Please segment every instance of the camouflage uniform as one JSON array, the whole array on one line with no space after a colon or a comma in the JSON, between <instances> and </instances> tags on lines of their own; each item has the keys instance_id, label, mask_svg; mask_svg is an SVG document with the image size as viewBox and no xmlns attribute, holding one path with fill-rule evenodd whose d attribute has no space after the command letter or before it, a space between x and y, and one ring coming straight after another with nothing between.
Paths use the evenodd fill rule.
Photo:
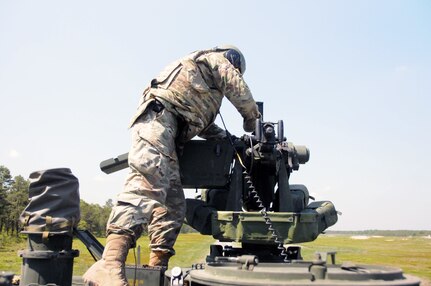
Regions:
<instances>
[{"instance_id":1,"label":"camouflage uniform","mask_svg":"<svg viewBox=\"0 0 431 286\"><path fill-rule=\"evenodd\" d=\"M241 74L221 53L213 50L195 52L171 64L156 77L144 91L137 111L130 124L132 131L133 144L129 156L129 163L131 170L126 180L124 191L119 195L108 222L108 233L124 233L131 234L135 241L141 235L142 225L148 225L151 250L175 253L173 247L185 216L185 200L180 178L179 165L176 148L196 136L207 139L226 137L226 132L214 124L224 95L234 105L244 119L244 129L249 132L254 130L255 121L260 115L252 95Z\"/></svg>"}]
</instances>

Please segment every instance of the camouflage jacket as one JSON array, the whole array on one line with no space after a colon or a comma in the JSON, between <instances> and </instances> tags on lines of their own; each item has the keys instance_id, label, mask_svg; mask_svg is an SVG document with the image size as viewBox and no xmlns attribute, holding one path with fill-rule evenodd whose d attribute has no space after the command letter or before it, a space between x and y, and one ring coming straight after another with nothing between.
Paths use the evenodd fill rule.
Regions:
<instances>
[{"instance_id":1,"label":"camouflage jacket","mask_svg":"<svg viewBox=\"0 0 431 286\"><path fill-rule=\"evenodd\" d=\"M243 79L241 73L224 57L223 53L212 50L195 52L168 65L149 85L145 90L141 98L138 109L130 124L131 127L138 117L144 112L146 107L152 100L157 99L164 103L165 107L179 116L186 125L182 133L182 140L187 141L197 135L203 138L218 138L225 136L225 132L214 123L224 95L233 104L244 119L244 130L250 132L254 130L255 120L260 116L257 106L247 85Z\"/></svg>"}]
</instances>

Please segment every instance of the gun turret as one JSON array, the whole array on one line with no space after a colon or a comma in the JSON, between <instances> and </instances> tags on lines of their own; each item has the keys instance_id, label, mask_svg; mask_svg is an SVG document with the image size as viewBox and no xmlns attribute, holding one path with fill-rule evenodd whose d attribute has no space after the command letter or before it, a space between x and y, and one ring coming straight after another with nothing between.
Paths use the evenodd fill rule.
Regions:
<instances>
[{"instance_id":1,"label":"gun turret","mask_svg":"<svg viewBox=\"0 0 431 286\"><path fill-rule=\"evenodd\" d=\"M201 233L211 235L220 241L227 242L242 242L242 250L223 251L229 256L245 255L249 253L258 254L260 259L276 260L297 259L301 254L295 249L290 256L284 251L280 254L284 244L312 241L322 232L337 221L337 213L332 203L327 201L308 203L311 198L305 185L289 185L289 179L292 172L299 170L299 166L309 161L310 153L308 147L288 142L284 134L284 125L282 120L275 122L266 122L261 118L256 121L256 131L250 135L244 135L234 142L227 140L193 140L186 143L180 162L181 179L184 188L202 189L201 199L187 199L186 222ZM107 174L127 167L127 153L101 162L101 169Z\"/></svg>"}]
</instances>

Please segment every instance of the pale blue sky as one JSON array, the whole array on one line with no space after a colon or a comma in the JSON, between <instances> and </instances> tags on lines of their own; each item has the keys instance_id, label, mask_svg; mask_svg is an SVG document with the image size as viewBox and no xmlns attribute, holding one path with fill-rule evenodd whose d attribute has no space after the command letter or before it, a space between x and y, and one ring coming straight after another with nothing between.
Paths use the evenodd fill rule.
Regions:
<instances>
[{"instance_id":1,"label":"pale blue sky","mask_svg":"<svg viewBox=\"0 0 431 286\"><path fill-rule=\"evenodd\" d=\"M0 164L8 167L14 175L28 176L32 171L68 166L80 181L81 197L88 202L101 204L121 191L126 170L109 176L101 173L98 166L100 161L128 151L130 138L127 124L137 106L140 94L147 83L166 64L191 51L227 43L239 46L248 61L245 76L256 100L265 101L265 119L271 121L284 120L285 134L290 142L307 145L311 151L311 160L291 177L291 183L304 183L317 200L332 200L342 215L332 230L381 229L431 229L429 209L431 198L430 184L431 138L431 1L425 1L101 1L0 1L0 119L2 123L0 146ZM230 131L242 136L241 118L227 100L223 102L222 113Z\"/></svg>"}]
</instances>

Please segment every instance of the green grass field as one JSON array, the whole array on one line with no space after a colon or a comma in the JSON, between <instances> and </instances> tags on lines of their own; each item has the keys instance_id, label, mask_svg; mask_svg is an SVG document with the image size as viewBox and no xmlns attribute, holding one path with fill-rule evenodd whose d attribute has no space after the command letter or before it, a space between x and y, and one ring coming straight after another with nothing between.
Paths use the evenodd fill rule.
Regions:
<instances>
[{"instance_id":1,"label":"green grass field","mask_svg":"<svg viewBox=\"0 0 431 286\"><path fill-rule=\"evenodd\" d=\"M365 239L354 239L348 236L321 235L316 241L302 244L302 253L305 260L313 259L315 251L337 251L337 264L345 262L354 262L360 264L373 264L393 266L403 269L405 273L417 276L425 280L425 285L431 281L431 239L420 237L369 237ZM187 267L194 263L204 262L209 249L208 245L214 241L212 237L195 234L180 234L176 247L177 254L171 260L169 264L183 267ZM5 270L19 273L22 260L17 254L18 250L26 248L25 240L19 241L13 238L0 236L0 271ZM79 240L74 240L72 248L80 250L80 256L74 259L74 275L82 275L94 261L84 245ZM148 260L148 240L145 236L136 243L141 246L141 264L146 264ZM129 253L127 264L135 264L133 249ZM102 238L99 240L104 244L106 239Z\"/></svg>"}]
</instances>

